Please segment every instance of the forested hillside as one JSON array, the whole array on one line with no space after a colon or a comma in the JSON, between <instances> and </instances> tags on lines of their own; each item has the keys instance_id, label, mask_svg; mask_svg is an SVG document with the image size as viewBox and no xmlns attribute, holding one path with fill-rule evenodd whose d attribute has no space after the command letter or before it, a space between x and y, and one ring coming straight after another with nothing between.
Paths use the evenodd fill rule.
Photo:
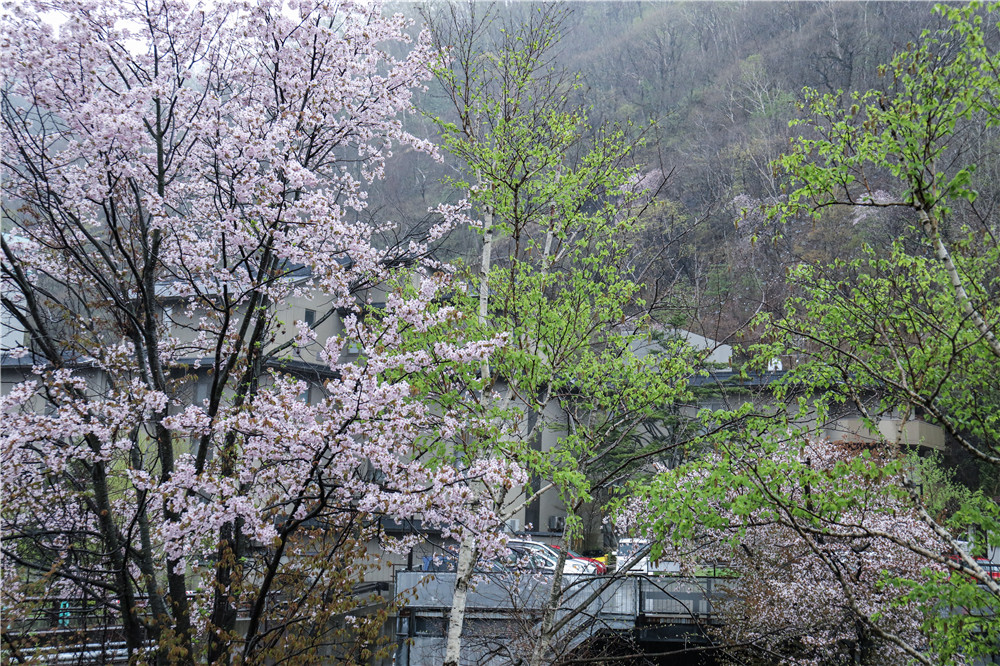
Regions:
<instances>
[{"instance_id":1,"label":"forested hillside","mask_svg":"<svg viewBox=\"0 0 1000 666\"><path fill-rule=\"evenodd\" d=\"M645 149L635 157L647 172L669 174L657 206L647 212L640 244L661 254L655 273L646 275L649 284L670 285L677 295L663 320L678 321L713 338L728 340L744 329L756 311L779 311L786 295L785 271L793 263L853 256L865 242L884 247L912 220L891 213L863 216L844 210L827 210L828 224L804 220L777 228L763 225L743 212L756 203L774 201L781 197L781 182L771 164L803 129L790 126L807 87L826 93L879 89L893 85L878 69L927 30L942 24L929 3L875 2L582 2L565 4L561 35L549 65L575 84L569 103L587 106L592 127L631 123L630 132L645 136ZM975 126L961 133L961 152L975 162L976 207L965 214L988 218L997 204L1000 140L996 127ZM420 219L435 200L449 191L440 182L454 167L436 170L424 161L410 169L400 169L385 202L407 219ZM481 18L492 10L497 16L490 29L496 31L521 23L541 5L529 3L475 4ZM432 19L467 6L434 3L403 7L411 15ZM430 117L447 113L439 87L433 83L419 105ZM448 252L474 251L475 238L451 238ZM421 119L423 133L433 134L433 124ZM487 44L481 57L490 58Z\"/></svg>"}]
</instances>

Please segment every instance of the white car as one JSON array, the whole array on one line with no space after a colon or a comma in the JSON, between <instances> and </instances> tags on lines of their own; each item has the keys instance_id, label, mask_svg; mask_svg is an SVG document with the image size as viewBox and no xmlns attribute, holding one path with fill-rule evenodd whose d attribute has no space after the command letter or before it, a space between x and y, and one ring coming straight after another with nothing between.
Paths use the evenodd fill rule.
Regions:
<instances>
[{"instance_id":1,"label":"white car","mask_svg":"<svg viewBox=\"0 0 1000 666\"><path fill-rule=\"evenodd\" d=\"M631 574L680 573L680 563L663 559L651 562L649 556L651 544L647 539L619 539L616 555L616 560L619 571L627 564L641 553L641 557L623 573Z\"/></svg>"},{"instance_id":2,"label":"white car","mask_svg":"<svg viewBox=\"0 0 1000 666\"><path fill-rule=\"evenodd\" d=\"M624 538L619 540L615 555L617 570L629 574L643 574L648 573L649 560L648 556L650 545L648 540ZM625 568L628 563L637 557L641 552L643 556L638 559L626 570Z\"/></svg>"},{"instance_id":3,"label":"white car","mask_svg":"<svg viewBox=\"0 0 1000 666\"><path fill-rule=\"evenodd\" d=\"M510 540L507 544L514 552L523 551L530 554L539 569L554 571L559 557L558 552L549 546L538 542L519 540ZM596 574L596 566L588 562L567 557L563 569L564 574Z\"/></svg>"}]
</instances>

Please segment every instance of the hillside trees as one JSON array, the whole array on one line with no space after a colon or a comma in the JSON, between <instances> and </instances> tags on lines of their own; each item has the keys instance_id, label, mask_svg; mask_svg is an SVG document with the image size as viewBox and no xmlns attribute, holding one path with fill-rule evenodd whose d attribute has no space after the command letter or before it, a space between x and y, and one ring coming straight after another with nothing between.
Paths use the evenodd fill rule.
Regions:
<instances>
[{"instance_id":1,"label":"hillside trees","mask_svg":"<svg viewBox=\"0 0 1000 666\"><path fill-rule=\"evenodd\" d=\"M387 245L378 238L392 223L362 223L367 188L383 177L395 146L431 152L430 144L403 131L398 117L410 110L412 91L427 82L434 55L425 34L412 43L404 20L371 3L300 3L291 15L278 3L213 3L211 10L168 1L150 3L23 3L4 15L2 303L24 338L4 354L3 499L2 520L4 637L16 660L30 659L31 643L17 642L35 602L56 598L91 603L109 631L120 627L128 658L166 663L309 663L331 651L347 662L365 662L378 647L381 602L351 592L370 566L365 542L381 536L378 519L419 517L461 538L468 532L491 540L497 519L483 490L518 483L522 473L497 447L495 456L441 458L435 452L458 434L492 433L497 424L454 396L480 385L475 373L498 341L463 335L460 313L439 298L450 289L445 275L424 276L417 266L425 244ZM56 31L39 13L54 10L64 21ZM375 289L384 294L384 308L368 307ZM407 55L393 58L389 47L402 44Z\"/></svg>"},{"instance_id":2,"label":"hillside trees","mask_svg":"<svg viewBox=\"0 0 1000 666\"><path fill-rule=\"evenodd\" d=\"M642 160L679 166L662 194L674 202L679 215L702 221L684 240L676 261L664 266L663 274L679 273L692 285L688 327L720 340L739 329L760 309L778 313L785 294L783 283L785 268L803 258L848 257L862 232L833 234L804 222L793 226L780 243L751 245L743 228L734 228L731 202L742 194L759 200L774 196L778 184L769 163L784 150L793 135L786 122L794 116L794 100L804 85L826 91L882 88L888 82L878 76L875 65L888 60L935 20L924 6L895 3L856 4L819 2L724 5L693 3L638 3L625 6L587 5L578 8L560 62L582 73L581 99L592 108L591 117L596 120L654 119L657 138L642 154ZM757 88L767 99L760 112L740 108L746 85L744 75L756 70ZM651 233L645 242L658 242Z\"/></svg>"}]
</instances>

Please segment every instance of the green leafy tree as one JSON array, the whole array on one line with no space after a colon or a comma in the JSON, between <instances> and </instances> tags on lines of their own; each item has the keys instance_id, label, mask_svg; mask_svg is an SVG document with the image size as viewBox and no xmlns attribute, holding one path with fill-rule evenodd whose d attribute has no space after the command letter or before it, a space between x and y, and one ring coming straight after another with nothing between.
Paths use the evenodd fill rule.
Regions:
<instances>
[{"instance_id":1,"label":"green leafy tree","mask_svg":"<svg viewBox=\"0 0 1000 666\"><path fill-rule=\"evenodd\" d=\"M957 206L964 202L973 205L977 197L972 178L978 165L966 161L966 139L974 126L995 127L1000 121L1000 60L990 26L996 31L996 3L984 14L976 2L962 9L939 6L935 9L950 23L940 31L924 33L919 43L904 51L879 71L893 80L893 92L852 93L845 109L840 95L823 95L807 89L803 107L808 115L797 123L808 128L810 137L801 137L778 163L790 177L787 203L776 210L783 216L806 214L818 217L825 207L843 205L872 208L901 207L914 211L914 226L922 232L921 240L945 268L948 283L964 317L972 323L994 355L1000 358L1000 343L988 319L980 311L985 295L973 277L963 275L954 254L963 250L952 229ZM980 218L972 231L982 238L984 252L996 249L997 219Z\"/></svg>"},{"instance_id":2,"label":"green leafy tree","mask_svg":"<svg viewBox=\"0 0 1000 666\"><path fill-rule=\"evenodd\" d=\"M713 505L747 520L758 515L781 517L818 556L849 527L853 536L883 540L918 556L936 574L910 578L886 570L877 584L895 589L880 608L850 601L851 618L867 633L887 639L911 659L923 663L961 663L994 651L1000 628L995 620L1000 588L972 556L1000 538L1000 511L994 499L980 492L956 493L949 504L924 494L906 455L906 430L911 421L925 421L943 429L948 442L991 469L1000 464L1000 420L997 415L1000 307L1000 254L996 217L980 213L968 139L999 122L1000 60L996 48L997 5L937 8L945 27L925 34L880 71L892 83L890 92L823 95L807 89L799 127L806 131L776 165L786 178L786 198L770 210L773 220L788 221L810 216L818 224L830 223L830 207L850 207L859 218L889 210L911 216L904 235L888 247L865 246L856 259L825 264L800 264L789 272L790 297L782 315L759 319L765 341L755 349L760 368L776 356L794 357L798 363L771 389L776 408L749 417L719 445L723 456L694 493L671 493L660 483L651 525L662 536L695 535L710 527ZM835 466L818 476L799 447L784 444L804 439L848 412L859 413L873 436L883 462L878 466L864 458ZM888 477L895 483L881 483L877 492L912 506L912 514L944 548L932 546L930 540L847 520L848 508L870 506L872 486L851 479ZM894 611L916 602L924 611L918 637L893 632L885 621ZM769 478L786 478L802 497L776 492ZM969 548L961 541L970 525L978 526L979 541ZM821 557L829 574L843 568L831 557ZM894 428L878 431L884 420Z\"/></svg>"},{"instance_id":3,"label":"green leafy tree","mask_svg":"<svg viewBox=\"0 0 1000 666\"><path fill-rule=\"evenodd\" d=\"M951 441L988 466L1000 465L1000 422L997 418L997 377L1000 349L997 339L1000 253L996 218L978 215L973 175L978 167L967 158L966 139L975 127L995 127L999 120L1000 62L995 41L997 4L985 9L976 4L963 8L937 7L947 27L928 33L880 71L894 82L893 93L853 94L846 109L835 96L806 93L810 137L800 139L780 164L791 178L788 201L775 210L785 217L807 213L818 217L826 206L905 209L912 212L911 233L887 249L865 248L862 258L825 267L801 266L790 275L801 296L788 301L786 316L769 324L777 344L765 353L781 350L807 358L788 378L825 406L850 401L873 429L884 414L897 417L901 434L907 421L919 416L943 428ZM911 599L938 600L941 612L927 616L924 628L936 651L946 659L988 653L997 638L996 622L976 618L977 612L991 616L1000 595L1000 587L953 538L963 525L977 525L995 543L1000 536L997 503L978 492L961 499L956 511L943 513L920 496L913 479L902 473L900 482L908 491L923 521L953 546L954 560L909 541L906 545L930 560L964 570L962 575L940 576L920 585L909 584ZM972 617L954 612L954 608L973 609ZM902 435L885 445L898 449Z\"/></svg>"},{"instance_id":4,"label":"green leafy tree","mask_svg":"<svg viewBox=\"0 0 1000 666\"><path fill-rule=\"evenodd\" d=\"M546 493L555 493L568 511L567 539L579 532L578 509L617 473L612 468L596 478L589 474L665 405L688 398L687 380L695 369L697 354L680 341L664 343L665 354L636 355L636 344L649 339L650 305L640 295L635 249L628 240L652 194L640 185L639 170L631 163L637 142L629 136L629 128L590 127L585 111L568 103L575 81L550 65L548 58L559 37L565 10L558 7L531 8L523 22L501 23L474 4L464 8L448 7L444 17L429 17L438 44L450 47L450 60L437 71L453 107L451 118L439 120L445 148L466 165L453 184L466 195L463 206L446 212L465 215L482 236L481 254L470 270L470 282L479 282L466 304L485 338L505 337L505 345L481 369L487 385L475 398L492 403L496 418L510 423L515 443L483 441L485 449L501 445L541 482L509 507L509 516ZM478 554L471 538L460 547L445 664L458 663L465 595ZM563 552L556 568L553 590L534 644L531 664L551 659L556 635L570 618L554 616L562 597Z\"/></svg>"}]
</instances>

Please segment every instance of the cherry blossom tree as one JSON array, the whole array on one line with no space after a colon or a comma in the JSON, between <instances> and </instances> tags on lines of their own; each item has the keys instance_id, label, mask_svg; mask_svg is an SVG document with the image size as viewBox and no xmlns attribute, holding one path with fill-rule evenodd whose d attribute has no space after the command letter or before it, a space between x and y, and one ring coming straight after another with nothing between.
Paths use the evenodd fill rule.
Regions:
<instances>
[{"instance_id":1,"label":"cherry blossom tree","mask_svg":"<svg viewBox=\"0 0 1000 666\"><path fill-rule=\"evenodd\" d=\"M408 22L370 2L215 2L210 8L167 0L148 3L22 2L3 17L3 304L24 340L4 353L3 506L4 631L17 660L31 656L10 638L26 625L33 598L89 599L121 636L130 659L161 663L308 662L333 650L348 662L364 662L376 651L385 605L351 590L377 562L365 556L367 540L382 537L379 518L419 518L457 538L471 537L488 552L498 518L485 488L508 488L526 479L510 458L438 454L497 426L481 409L455 397L482 388L477 369L501 340L467 335L460 313L440 298L449 288L445 266L430 276L419 268L426 244L391 245L379 240L392 221L362 222L367 188L381 178L395 149L433 153L432 146L401 129L413 92L427 82L434 53L425 34L411 40ZM446 232L443 225L427 230L427 240Z\"/></svg>"},{"instance_id":2,"label":"cherry blossom tree","mask_svg":"<svg viewBox=\"0 0 1000 666\"><path fill-rule=\"evenodd\" d=\"M927 630L940 609L932 600L911 598L909 589L948 575L946 563L932 561L907 545L918 544L925 550L943 555L951 546L922 521L906 493L897 486L898 463L889 450L837 443L794 439L766 450L740 445L723 445L707 459L661 473L651 486L625 503L618 521L657 540L654 556L676 547L671 558L682 552L691 571L707 560L724 560L735 575L715 604L721 621L720 635L742 659L760 658L770 663L779 654L785 663L804 664L862 663L873 664L941 663L942 655L934 654Z\"/></svg>"}]
</instances>

